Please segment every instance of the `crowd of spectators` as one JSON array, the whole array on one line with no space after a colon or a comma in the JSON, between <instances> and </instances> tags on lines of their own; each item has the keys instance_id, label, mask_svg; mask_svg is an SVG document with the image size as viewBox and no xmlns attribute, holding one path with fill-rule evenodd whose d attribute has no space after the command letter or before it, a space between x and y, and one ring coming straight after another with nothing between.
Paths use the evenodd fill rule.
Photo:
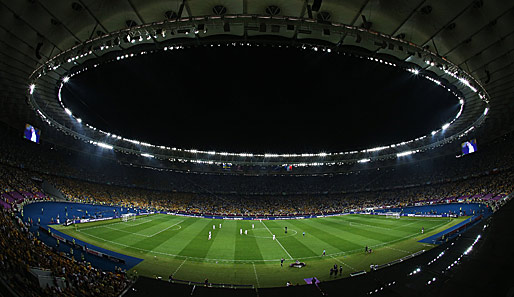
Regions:
<instances>
[{"instance_id":1,"label":"crowd of spectators","mask_svg":"<svg viewBox=\"0 0 514 297\"><path fill-rule=\"evenodd\" d=\"M101 158L94 154L78 152L43 144L39 146L19 139L5 129L0 129L0 136L3 140L0 146L0 195L16 193L27 199L38 199L43 191L42 181L48 182L61 192L67 200L164 211L204 214L259 216L266 215L292 215L337 213L374 207L396 206L400 207L435 201L462 201L487 203L494 208L498 200L489 198L507 196L514 191L514 153L509 149L514 141L513 135L492 142L476 153L460 158L446 156L405 165L351 169L328 176L261 176L192 174L155 170L122 164L112 156ZM57 251L41 242L15 215L16 203L12 201L2 201L13 206L8 208L0 207L0 276L23 296L117 296L128 284L125 274L120 272L104 272ZM30 272L31 267L50 271L53 276L62 278L67 286L54 286L40 287Z\"/></svg>"},{"instance_id":2,"label":"crowd of spectators","mask_svg":"<svg viewBox=\"0 0 514 297\"><path fill-rule=\"evenodd\" d=\"M508 195L514 191L514 174L512 170L490 173L489 175L430 185L395 189L357 192L352 193L273 195L247 195L235 193L230 194L200 193L187 193L131 188L86 182L49 176L47 178L60 188L68 199L82 202L97 203L143 208L162 211L207 214L260 216L265 215L294 215L328 213L336 213L375 207L396 206L400 207L413 205L428 201L455 201L459 199L469 202L487 202L481 200L484 196L497 197Z\"/></svg>"},{"instance_id":3,"label":"crowd of spectators","mask_svg":"<svg viewBox=\"0 0 514 297\"><path fill-rule=\"evenodd\" d=\"M95 268L85 262L80 262L46 245L30 232L27 225L22 222L13 212L0 208L0 277L20 296L118 296L128 286L129 282L124 273L103 271ZM33 268L48 271L54 280L54 285L40 286L36 276L29 271ZM62 286L56 285L57 278L61 279L66 285Z\"/></svg>"},{"instance_id":4,"label":"crowd of spectators","mask_svg":"<svg viewBox=\"0 0 514 297\"><path fill-rule=\"evenodd\" d=\"M80 151L55 145L42 141L39 146L22 139L17 133L0 128L0 163L22 168L40 174L45 174L89 182L155 190L207 194L234 194L253 195L302 194L345 193L393 189L394 188L440 183L487 174L495 170L501 171L511 169L514 162L514 153L510 149L514 143L514 133L485 144L480 144L478 152L458 158L453 154L423 160L417 159L406 163L406 159L339 166L328 175L320 176L299 176L294 174L296 169L289 173L282 171L283 175L245 175L231 171L222 171L217 174L202 172L201 165L190 165L199 171L183 172L154 170L163 166L150 163L159 161L102 150L92 145L82 144ZM430 154L419 154L421 158L430 157ZM141 166L145 162L149 162L146 167Z\"/></svg>"},{"instance_id":5,"label":"crowd of spectators","mask_svg":"<svg viewBox=\"0 0 514 297\"><path fill-rule=\"evenodd\" d=\"M459 158L454 155L419 161L404 165L380 167L362 168L328 176L256 176L182 173L156 170L123 165L106 156L101 158L94 154L82 153L46 145L36 145L26 141L5 129L0 129L0 136L5 140L0 147L0 184L2 192L16 191L26 193L35 193L43 191L36 181L44 180L55 186L69 200L109 204L178 212L247 215L289 215L338 212L369 207L389 205L411 205L422 201L464 197L468 200L479 200L480 196L489 195L495 197L512 193L514 154L509 148L514 141L513 133L485 145L476 153Z\"/></svg>"}]
</instances>

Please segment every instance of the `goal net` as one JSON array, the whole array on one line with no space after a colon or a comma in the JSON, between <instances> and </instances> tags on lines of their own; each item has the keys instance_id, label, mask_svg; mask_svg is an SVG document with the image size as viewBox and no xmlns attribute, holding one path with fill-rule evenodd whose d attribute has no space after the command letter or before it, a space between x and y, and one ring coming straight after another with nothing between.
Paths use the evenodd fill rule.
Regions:
<instances>
[{"instance_id":1,"label":"goal net","mask_svg":"<svg viewBox=\"0 0 514 297\"><path fill-rule=\"evenodd\" d=\"M128 213L126 214L122 214L121 217L123 222L134 221L135 221L136 218L136 214L132 213Z\"/></svg>"},{"instance_id":2,"label":"goal net","mask_svg":"<svg viewBox=\"0 0 514 297\"><path fill-rule=\"evenodd\" d=\"M400 212L386 212L385 214L387 219L388 218L400 219Z\"/></svg>"}]
</instances>

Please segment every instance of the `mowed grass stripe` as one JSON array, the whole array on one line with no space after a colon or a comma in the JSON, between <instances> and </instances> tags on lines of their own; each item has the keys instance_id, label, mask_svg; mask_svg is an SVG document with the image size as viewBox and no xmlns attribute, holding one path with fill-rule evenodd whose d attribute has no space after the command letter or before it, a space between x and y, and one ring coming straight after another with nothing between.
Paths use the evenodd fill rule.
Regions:
<instances>
[{"instance_id":1,"label":"mowed grass stripe","mask_svg":"<svg viewBox=\"0 0 514 297\"><path fill-rule=\"evenodd\" d=\"M211 229L212 235L212 241L211 247L206 255L206 258L213 259L226 259L230 260L235 258L236 242L236 237L237 223L233 221L225 220L216 220L212 222L215 226L214 230ZM204 241L208 241L208 236L206 236ZM221 229L219 228L220 224L222 225Z\"/></svg>"},{"instance_id":2,"label":"mowed grass stripe","mask_svg":"<svg viewBox=\"0 0 514 297\"><path fill-rule=\"evenodd\" d=\"M212 225L215 224L215 220L209 219L205 219L203 220L198 220L195 230L197 232L193 232L193 228L187 231L191 232L192 237L179 253L180 255L187 256L195 258L205 258L217 235L217 233L213 232ZM211 231L212 240L207 240L209 231ZM199 228L202 226L203 224L203 228Z\"/></svg>"},{"instance_id":3,"label":"mowed grass stripe","mask_svg":"<svg viewBox=\"0 0 514 297\"><path fill-rule=\"evenodd\" d=\"M236 221L236 228L234 233L235 239L235 260L253 260L258 261L263 260L263 255L262 257L261 251L257 242L258 238L253 236L243 235L240 234L240 229L247 230L251 230L251 224L256 224L253 221L250 223L242 221Z\"/></svg>"},{"instance_id":4,"label":"mowed grass stripe","mask_svg":"<svg viewBox=\"0 0 514 297\"><path fill-rule=\"evenodd\" d=\"M331 220L322 222L330 226L338 228L338 227L343 228L349 232L353 233L357 236L362 236L383 242L387 242L392 240L391 237L395 237L392 239L399 239L417 232L414 228L409 230L402 230L398 229L393 225L387 227L375 226L380 224L380 221L372 222L368 222L368 217L356 216L344 216L339 221ZM397 227L406 222L395 222L396 226ZM382 220L390 220L386 218L382 218ZM394 219L396 221L400 221L395 219Z\"/></svg>"},{"instance_id":5,"label":"mowed grass stripe","mask_svg":"<svg viewBox=\"0 0 514 297\"><path fill-rule=\"evenodd\" d=\"M434 217L434 218L413 217L403 216L398 219L388 218L382 215L348 215L342 217L347 217L350 219L355 218L362 219L366 220L369 224L380 226L387 228L393 228L396 226L402 226L410 223L417 222L422 223L428 225L437 225L443 222L449 222L447 218L438 218Z\"/></svg>"},{"instance_id":6,"label":"mowed grass stripe","mask_svg":"<svg viewBox=\"0 0 514 297\"><path fill-rule=\"evenodd\" d=\"M352 250L357 247L361 247L368 245L386 242L401 237L397 235L393 236L388 232L380 233L361 228L351 226L346 222L322 221L320 220L313 220L309 222L319 230L332 235L333 236L347 241L353 243L353 248L348 248L344 245L336 245L344 247L343 250ZM332 242L332 238L327 238L325 241Z\"/></svg>"},{"instance_id":7,"label":"mowed grass stripe","mask_svg":"<svg viewBox=\"0 0 514 297\"><path fill-rule=\"evenodd\" d=\"M419 222L415 221L413 222L400 219L394 219L378 216L371 216L370 218L363 216L348 216L344 219L349 222L359 224L365 227L373 228L378 231L401 230L401 227L410 224L407 226L415 225ZM436 220L423 222L429 226L433 226L439 224L444 221L437 221ZM406 233L412 233L411 228L406 228Z\"/></svg>"},{"instance_id":8,"label":"mowed grass stripe","mask_svg":"<svg viewBox=\"0 0 514 297\"><path fill-rule=\"evenodd\" d=\"M398 219L390 218L385 217L387 216L375 215L365 215L353 214L351 215L345 215L336 217L332 217L336 220L343 220L350 221L355 220L360 221L363 219L371 225L374 225L378 227L389 228L391 228L397 225L399 220ZM326 220L331 219L329 218L325 218Z\"/></svg>"},{"instance_id":9,"label":"mowed grass stripe","mask_svg":"<svg viewBox=\"0 0 514 297\"><path fill-rule=\"evenodd\" d=\"M134 221L123 222L121 219L114 219L103 221L90 222L81 224L75 225L76 231L87 232L95 232L92 230L99 229L121 229L129 227L136 227L142 224L150 223L152 221L157 219L160 215L156 215L137 219Z\"/></svg>"},{"instance_id":10,"label":"mowed grass stripe","mask_svg":"<svg viewBox=\"0 0 514 297\"><path fill-rule=\"evenodd\" d=\"M112 241L117 242L122 242L127 243L124 239L129 239L128 243L130 244L131 243L142 238L146 238L147 237L136 236L130 233L124 232L119 231L112 228L111 227L119 225L108 224L104 226L99 226L90 229L86 228L82 230L78 228L78 231L87 235L89 234ZM150 223L133 226L132 233L138 233L142 232L150 226L154 222L150 222Z\"/></svg>"},{"instance_id":11,"label":"mowed grass stripe","mask_svg":"<svg viewBox=\"0 0 514 297\"><path fill-rule=\"evenodd\" d=\"M268 227L278 231L278 239L284 248L292 255L294 255L295 259L305 257L309 257L317 255L321 253L321 251L317 252L310 247L306 246L305 241L299 241L297 238L302 231L295 225L293 221L284 222L284 221L270 221L266 223ZM286 225L288 228L288 232L289 233L285 234L285 229ZM288 257L284 257L284 259L288 259ZM312 246L313 242L310 242Z\"/></svg>"},{"instance_id":12,"label":"mowed grass stripe","mask_svg":"<svg viewBox=\"0 0 514 297\"><path fill-rule=\"evenodd\" d=\"M161 234L158 232L160 232L164 230L174 224L184 221L184 218L178 217L172 216L174 217L170 217L162 219L163 220L159 219L153 221L149 223L143 224L134 227L137 228L141 227L145 229L139 230L137 229L139 234L148 235L146 236L151 236ZM177 229L180 227L176 227L173 229ZM165 215L160 215L163 216L167 216Z\"/></svg>"},{"instance_id":13,"label":"mowed grass stripe","mask_svg":"<svg viewBox=\"0 0 514 297\"><path fill-rule=\"evenodd\" d=\"M338 253L344 251L358 249L363 245L355 240L351 240L351 236L346 236L339 230L328 230L320 226L319 228L315 221L309 219L307 220L298 220L295 224L304 231L306 232L305 239L309 241L309 244L316 256L321 256L324 248L328 254Z\"/></svg>"},{"instance_id":14,"label":"mowed grass stripe","mask_svg":"<svg viewBox=\"0 0 514 297\"><path fill-rule=\"evenodd\" d=\"M168 222L170 219L162 216L155 216L155 219L148 219L148 218L136 220L134 221L124 222L114 225L116 224L107 225L102 227L115 231L117 231L144 237L148 237L152 236L145 231L146 229L151 227L160 222Z\"/></svg>"},{"instance_id":15,"label":"mowed grass stripe","mask_svg":"<svg viewBox=\"0 0 514 297\"><path fill-rule=\"evenodd\" d=\"M294 240L310 249L313 255L305 255L304 258L315 256L321 257L323 250L326 250L326 254L340 253L345 249L357 246L351 242L320 229L313 226L309 220L300 220L292 222L294 226L299 231L297 236L290 239ZM305 236L303 236L303 232L305 232ZM337 245L342 243L342 246Z\"/></svg>"},{"instance_id":16,"label":"mowed grass stripe","mask_svg":"<svg viewBox=\"0 0 514 297\"><path fill-rule=\"evenodd\" d=\"M404 223L396 219L391 219L382 217L372 216L367 217L362 215L348 215L339 217L340 218L336 220L327 220L328 222L333 223L346 224L353 227L362 226L363 228L367 228L375 232L381 233L393 230L396 230L394 228Z\"/></svg>"},{"instance_id":17,"label":"mowed grass stripe","mask_svg":"<svg viewBox=\"0 0 514 297\"><path fill-rule=\"evenodd\" d=\"M425 235L454 224L447 220L419 219L415 220L403 218L399 220L373 216L353 216L351 220L362 219L366 224L378 226L388 225L393 233L397 229L412 230L412 234L396 239L392 236L386 242L368 245L377 251L372 254L363 254L365 242L360 242L360 238L351 233L347 229L357 230L358 224L350 226L350 221L342 222L346 217L291 220L264 221L267 227L275 234L283 246L295 258L308 263L307 269L291 269L287 266L291 261L270 234L259 221L227 221L160 215L151 218L157 221L138 225L138 221L118 224L114 227L154 234L146 231L145 225L160 225L161 230L166 230L150 238L133 235L117 230L98 228L77 232L78 236L89 239L92 244L145 259L135 268L141 275L152 276L158 275L164 277L177 270L177 278L195 281L203 281L207 276L210 281L242 284L257 283L255 272L262 287L284 285L285 281L301 282L306 277L319 276L321 280L329 280L327 269L337 261L332 256L358 270L368 270L370 263L381 264L401 257L410 252L416 251L426 247L416 242L420 237L421 225L425 227ZM198 238L197 247L204 249L204 253L184 254ZM182 219L181 230L165 229ZM55 228L72 234L76 233L73 227ZM103 238L86 235L97 231L102 234ZM248 235L239 235L239 228L249 230ZM280 267L280 257L285 257L286 262L283 268ZM208 231L212 232L211 246L208 246ZM326 257L321 256L323 248L328 252ZM288 226L288 235L284 234L284 226ZM223 222L223 227L219 231L219 222ZM388 236L389 230L384 230L384 236ZM212 224L216 224L216 230L212 230ZM256 230L250 229L253 222ZM155 233L154 226L148 229ZM302 236L302 231L306 231L306 237ZM344 271L353 270L345 266ZM364 234L365 229L358 234ZM367 236L374 236L372 232ZM113 240L119 235L119 239Z\"/></svg>"},{"instance_id":18,"label":"mowed grass stripe","mask_svg":"<svg viewBox=\"0 0 514 297\"><path fill-rule=\"evenodd\" d=\"M180 253L194 238L200 232L198 231L205 227L206 222L199 220L195 218L184 218L184 221L179 224L181 226L180 230L176 231L172 231L168 230L159 234L155 237L159 238L160 242L159 246L153 246L150 241L149 244L145 244L142 240L142 246L146 246L146 250L147 249L163 254L167 255L170 257L174 257L182 259L186 257L180 254Z\"/></svg>"},{"instance_id":19,"label":"mowed grass stripe","mask_svg":"<svg viewBox=\"0 0 514 297\"><path fill-rule=\"evenodd\" d=\"M252 222L255 226L255 229L252 229L252 233L256 233L258 237L255 237L255 241L259 249L263 260L274 260L279 259L283 257L288 259L289 257L280 244L273 240L271 235L264 225L269 221L258 222L260 221L255 221L247 222L241 221L242 226L243 230L247 229L250 230ZM243 235L244 239L248 242L253 242L254 240L251 239L252 236ZM295 256L288 253L293 257Z\"/></svg>"},{"instance_id":20,"label":"mowed grass stripe","mask_svg":"<svg viewBox=\"0 0 514 297\"><path fill-rule=\"evenodd\" d=\"M396 219L371 219L363 217L353 216L347 216L338 221L330 221L333 223L340 223L347 224L352 227L355 227L372 231L378 233L382 233L391 231L396 229L394 227L400 226L399 222L390 223L386 220L395 221L399 221Z\"/></svg>"},{"instance_id":21,"label":"mowed grass stripe","mask_svg":"<svg viewBox=\"0 0 514 297\"><path fill-rule=\"evenodd\" d=\"M134 236L130 239L124 238L127 240L121 243L127 244L138 250L140 254L146 254L152 251L156 251L172 255L176 255L176 251L169 247L174 247L182 241L174 238L186 233L179 231L187 230L191 226L195 224L196 220L188 218L171 217L165 224L159 224L162 230L170 226L180 222L180 230L176 230L176 228L171 228L157 235L147 238ZM151 232L157 232L154 228L150 228ZM164 244L164 248L159 248Z\"/></svg>"}]
</instances>

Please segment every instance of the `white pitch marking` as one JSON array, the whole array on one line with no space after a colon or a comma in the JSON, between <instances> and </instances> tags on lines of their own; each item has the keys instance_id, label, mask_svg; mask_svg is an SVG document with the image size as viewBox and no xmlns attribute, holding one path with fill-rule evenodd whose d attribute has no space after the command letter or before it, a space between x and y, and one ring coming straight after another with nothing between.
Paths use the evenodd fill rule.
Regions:
<instances>
[{"instance_id":1,"label":"white pitch marking","mask_svg":"<svg viewBox=\"0 0 514 297\"><path fill-rule=\"evenodd\" d=\"M329 256L332 258L345 266L353 270L353 271L357 271L356 269L349 265L345 263L339 259L332 256Z\"/></svg>"},{"instance_id":2,"label":"white pitch marking","mask_svg":"<svg viewBox=\"0 0 514 297\"><path fill-rule=\"evenodd\" d=\"M151 250L144 249L110 240L85 232L84 233L85 235L95 238L99 240L123 247L129 249L138 250L142 252L145 252L167 256L185 258L198 260L217 261L224 261L228 263L252 263L256 260L236 259L217 259L194 257L190 257L168 253ZM370 247L374 248L397 242L406 239L420 235L417 233L401 238L379 244L370 246ZM336 253L327 255L333 257L336 256L340 256L346 254L350 254L354 252L362 250L361 248L348 251L343 251ZM303 257L297 258L300 260L309 259L322 258L322 256L310 256L308 257ZM257 262L275 262L281 259L264 259ZM428 232L437 228L443 224L441 224L428 229L427 232ZM444 224L448 222L444 222Z\"/></svg>"},{"instance_id":3,"label":"white pitch marking","mask_svg":"<svg viewBox=\"0 0 514 297\"><path fill-rule=\"evenodd\" d=\"M184 260L173 273L173 275L175 275L187 260L188 259L187 256Z\"/></svg>"},{"instance_id":4,"label":"white pitch marking","mask_svg":"<svg viewBox=\"0 0 514 297\"><path fill-rule=\"evenodd\" d=\"M107 226L115 225L120 224L124 224L125 226L132 227L137 226L150 222L155 221L150 219L151 220L145 220L136 224L128 224L127 222L123 222L109 223L108 225L104 225L85 227L80 228L77 230L86 230L100 228L104 228ZM142 220L141 218L140 220Z\"/></svg>"},{"instance_id":5,"label":"white pitch marking","mask_svg":"<svg viewBox=\"0 0 514 297\"><path fill-rule=\"evenodd\" d=\"M413 252L408 251L401 249L394 248L389 246L385 246L385 248L386 248L397 251L402 252L409 254L412 254Z\"/></svg>"},{"instance_id":6,"label":"white pitch marking","mask_svg":"<svg viewBox=\"0 0 514 297\"><path fill-rule=\"evenodd\" d=\"M254 271L257 284L257 287L260 287L259 279L257 274L255 265L252 261L253 269Z\"/></svg>"},{"instance_id":7,"label":"white pitch marking","mask_svg":"<svg viewBox=\"0 0 514 297\"><path fill-rule=\"evenodd\" d=\"M278 239L277 237L275 240L285 252L289 257L292 261L293 259L293 258L288 252L282 245ZM272 236L273 234L265 224L262 220L261 222L269 232Z\"/></svg>"},{"instance_id":8,"label":"white pitch marking","mask_svg":"<svg viewBox=\"0 0 514 297\"><path fill-rule=\"evenodd\" d=\"M152 237L165 231L179 224L185 220L182 220L178 222L174 224L173 224L166 228L151 235L148 236L151 237Z\"/></svg>"}]
</instances>

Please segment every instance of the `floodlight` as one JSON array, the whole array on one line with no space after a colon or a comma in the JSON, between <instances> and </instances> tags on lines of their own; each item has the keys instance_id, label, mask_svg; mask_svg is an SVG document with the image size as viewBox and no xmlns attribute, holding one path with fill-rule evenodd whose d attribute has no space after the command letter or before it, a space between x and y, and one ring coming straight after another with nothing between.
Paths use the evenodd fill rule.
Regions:
<instances>
[{"instance_id":1,"label":"floodlight","mask_svg":"<svg viewBox=\"0 0 514 297\"><path fill-rule=\"evenodd\" d=\"M70 77L69 76L65 76L63 79L63 82L66 83L70 80Z\"/></svg>"},{"instance_id":2,"label":"floodlight","mask_svg":"<svg viewBox=\"0 0 514 297\"><path fill-rule=\"evenodd\" d=\"M113 146L103 143L99 142L98 143L94 143L98 146L103 148L112 150L113 148Z\"/></svg>"},{"instance_id":3,"label":"floodlight","mask_svg":"<svg viewBox=\"0 0 514 297\"><path fill-rule=\"evenodd\" d=\"M406 152L402 152L397 154L397 157L401 157L410 155L414 153L414 151L404 151Z\"/></svg>"}]
</instances>

